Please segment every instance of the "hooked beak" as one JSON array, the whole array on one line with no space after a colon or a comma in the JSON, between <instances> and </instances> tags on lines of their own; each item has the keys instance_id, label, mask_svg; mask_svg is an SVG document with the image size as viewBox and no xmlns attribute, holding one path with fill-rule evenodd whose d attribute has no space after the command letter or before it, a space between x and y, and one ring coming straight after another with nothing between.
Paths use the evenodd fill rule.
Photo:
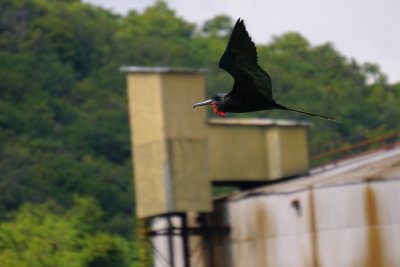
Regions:
<instances>
[{"instance_id":1,"label":"hooked beak","mask_svg":"<svg viewBox=\"0 0 400 267\"><path fill-rule=\"evenodd\" d=\"M213 101L214 100L210 99L202 102L196 103L193 105L193 108L196 108L197 107L211 104Z\"/></svg>"}]
</instances>

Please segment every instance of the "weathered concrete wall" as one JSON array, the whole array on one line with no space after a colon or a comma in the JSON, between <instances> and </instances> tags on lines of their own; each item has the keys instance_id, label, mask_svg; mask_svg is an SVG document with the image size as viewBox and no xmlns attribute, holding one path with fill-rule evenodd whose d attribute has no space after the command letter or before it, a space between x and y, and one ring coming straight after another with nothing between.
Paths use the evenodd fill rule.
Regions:
<instances>
[{"instance_id":1,"label":"weathered concrete wall","mask_svg":"<svg viewBox=\"0 0 400 267\"><path fill-rule=\"evenodd\" d=\"M192 110L192 103L204 99L204 81L202 73L191 71L177 71L166 69L127 68L127 72L129 107L131 128L137 211L137 215L142 218L170 212L178 212L195 211L200 212L211 211L211 192L207 162L206 121L205 109Z\"/></svg>"},{"instance_id":2,"label":"weathered concrete wall","mask_svg":"<svg viewBox=\"0 0 400 267\"><path fill-rule=\"evenodd\" d=\"M208 155L210 171L210 176L212 181L263 181L303 174L308 171L309 165L307 134L308 124L299 123L291 121L259 119L213 119L209 121L208 134Z\"/></svg>"},{"instance_id":3,"label":"weathered concrete wall","mask_svg":"<svg viewBox=\"0 0 400 267\"><path fill-rule=\"evenodd\" d=\"M137 214L140 218L155 216L171 212L212 212L211 181L263 181L301 174L308 171L307 123L278 120L234 120L227 119L206 123L206 107L192 110L192 104L205 99L204 92L204 78L201 72L190 70L179 70L167 68L152 68L129 67L121 69L127 72L129 111L130 118Z\"/></svg>"}]
</instances>

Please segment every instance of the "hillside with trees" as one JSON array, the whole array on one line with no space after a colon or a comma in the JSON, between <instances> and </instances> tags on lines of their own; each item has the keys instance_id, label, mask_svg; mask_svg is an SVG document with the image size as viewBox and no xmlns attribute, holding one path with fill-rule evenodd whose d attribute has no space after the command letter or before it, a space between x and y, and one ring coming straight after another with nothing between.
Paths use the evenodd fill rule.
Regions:
<instances>
[{"instance_id":1,"label":"hillside with trees","mask_svg":"<svg viewBox=\"0 0 400 267\"><path fill-rule=\"evenodd\" d=\"M134 203L130 143L125 78L118 70L121 65L168 66L207 68L206 81L207 95L230 90L232 81L229 75L218 68L218 61L224 49L235 19L222 15L211 18L202 25L197 25L181 18L161 0L141 12L133 10L124 16L75 0L1 0L0 6L0 266L32 266L33 256L38 262L35 266L64 266L56 262L77 259L68 266L130 266L135 262L130 241L134 239ZM333 116L344 123L334 123L283 111L268 111L230 116L242 117L283 118L312 121L314 125L310 131L311 154L317 154L335 148L399 130L400 104L400 83L390 85L377 64L361 63L340 54L331 43L312 45L300 33L291 32L274 38L270 43L258 44L259 64L271 74L275 98L287 106ZM46 263L40 261L39 255L56 252ZM94 240L104 240L104 247L100 247ZM54 240L46 240L46 234L54 236ZM44 232L42 237L36 231Z\"/></svg>"}]
</instances>

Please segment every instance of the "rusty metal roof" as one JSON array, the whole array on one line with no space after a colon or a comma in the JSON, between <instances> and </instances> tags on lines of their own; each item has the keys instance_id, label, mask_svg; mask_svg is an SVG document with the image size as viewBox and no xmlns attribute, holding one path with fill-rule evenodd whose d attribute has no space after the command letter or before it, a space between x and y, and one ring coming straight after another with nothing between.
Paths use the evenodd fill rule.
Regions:
<instances>
[{"instance_id":1,"label":"rusty metal roof","mask_svg":"<svg viewBox=\"0 0 400 267\"><path fill-rule=\"evenodd\" d=\"M243 192L232 194L224 198L216 199L213 220L220 225L229 225L230 231L228 236L214 239L219 242L214 251L216 266L230 266L234 267L249 266L300 266L349 267L357 266L374 267L400 266L400 215L399 211L400 195L400 146L395 146L389 149L376 150L310 170L309 174Z\"/></svg>"},{"instance_id":2,"label":"rusty metal roof","mask_svg":"<svg viewBox=\"0 0 400 267\"><path fill-rule=\"evenodd\" d=\"M221 198L232 199L246 197L246 195L261 194L291 193L292 192L315 188L338 186L349 184L361 183L370 181L396 179L400 179L400 146L374 151L344 160L332 163L319 167L310 170L308 174L273 184L242 192L229 195Z\"/></svg>"}]
</instances>

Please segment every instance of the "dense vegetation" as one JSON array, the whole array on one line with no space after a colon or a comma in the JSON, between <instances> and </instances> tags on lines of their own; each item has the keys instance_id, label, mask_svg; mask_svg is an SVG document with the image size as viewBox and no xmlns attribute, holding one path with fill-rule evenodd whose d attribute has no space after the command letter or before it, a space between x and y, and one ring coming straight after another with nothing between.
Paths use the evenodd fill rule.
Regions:
<instances>
[{"instance_id":1,"label":"dense vegetation","mask_svg":"<svg viewBox=\"0 0 400 267\"><path fill-rule=\"evenodd\" d=\"M0 7L0 266L65 266L60 262L67 262L69 266L129 266L135 261L128 240L134 239L134 199L131 185L132 169L124 75L117 70L120 65L165 65L208 68L207 81L208 94L229 90L232 79L216 66L233 24L233 19L223 15L212 18L200 26L179 18L162 0L140 13L132 11L126 16L116 15L106 10L73 0L0 0ZM399 130L397 120L400 116L400 84L389 84L377 65L368 63L362 64L342 56L330 43L314 46L298 33L289 33L274 38L271 43L258 46L260 64L269 71L273 79L274 93L279 101L289 106L333 116L345 123L339 124L278 111L247 114L241 116L274 117L313 120L315 124L310 133L311 150L313 154L331 149L343 144L355 142Z\"/></svg>"}]
</instances>

